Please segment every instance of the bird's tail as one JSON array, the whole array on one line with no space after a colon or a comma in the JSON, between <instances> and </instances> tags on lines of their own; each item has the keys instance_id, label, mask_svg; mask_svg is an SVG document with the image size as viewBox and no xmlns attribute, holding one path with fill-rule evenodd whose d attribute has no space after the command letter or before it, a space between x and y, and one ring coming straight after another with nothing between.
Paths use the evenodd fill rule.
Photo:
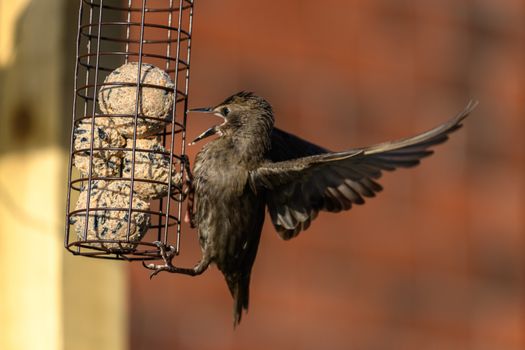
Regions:
<instances>
[{"instance_id":1,"label":"bird's tail","mask_svg":"<svg viewBox=\"0 0 525 350\"><path fill-rule=\"evenodd\" d=\"M225 277L231 294L234 300L233 309L233 314L234 328L240 323L242 316L242 312L248 310L249 298L249 292L250 274L242 275L238 275L234 277Z\"/></svg>"}]
</instances>

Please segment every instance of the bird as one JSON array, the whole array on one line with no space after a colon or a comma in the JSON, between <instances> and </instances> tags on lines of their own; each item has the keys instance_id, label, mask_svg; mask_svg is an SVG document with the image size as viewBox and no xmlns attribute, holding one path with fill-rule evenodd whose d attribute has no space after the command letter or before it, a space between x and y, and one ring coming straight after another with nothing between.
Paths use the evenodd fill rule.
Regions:
<instances>
[{"instance_id":1,"label":"bird","mask_svg":"<svg viewBox=\"0 0 525 350\"><path fill-rule=\"evenodd\" d=\"M451 133L460 128L464 120L478 104L473 100L455 117L428 131L411 137L370 146L334 152L275 127L273 108L267 100L251 92L242 91L231 96L213 107L197 108L189 111L212 114L222 119L222 123L213 126L198 136L193 144L216 134L215 139L205 144L196 156L192 174L188 208L190 225L197 228L203 258L192 268L175 267L172 263L174 248L160 246L165 265L148 264L144 266L154 271L152 276L162 271L185 274L194 276L202 274L213 262L222 273L233 299L233 319L234 327L240 323L243 312L248 310L250 277L257 253L266 209L277 232L283 240L289 240L308 228L320 211L340 212L364 203L366 198L374 197L383 188L377 181L385 171L416 166L424 158L433 153L432 147L446 141Z\"/></svg>"}]
</instances>

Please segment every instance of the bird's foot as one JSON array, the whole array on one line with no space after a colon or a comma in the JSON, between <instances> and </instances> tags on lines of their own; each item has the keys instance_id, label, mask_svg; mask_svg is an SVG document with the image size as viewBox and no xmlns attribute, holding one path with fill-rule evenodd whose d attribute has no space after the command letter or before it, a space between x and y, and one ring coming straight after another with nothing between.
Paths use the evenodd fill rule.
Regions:
<instances>
[{"instance_id":1,"label":"bird's foot","mask_svg":"<svg viewBox=\"0 0 525 350\"><path fill-rule=\"evenodd\" d=\"M150 275L150 280L159 273L163 271L175 273L177 268L171 263L173 259L177 254L175 247L170 245L166 245L159 241L155 241L157 242L153 242L158 248L161 256L164 262L165 263L161 265L157 264L147 264L143 262L143 266L148 269L154 271Z\"/></svg>"},{"instance_id":2,"label":"bird's foot","mask_svg":"<svg viewBox=\"0 0 525 350\"><path fill-rule=\"evenodd\" d=\"M196 276L202 274L206 270L210 263L210 259L203 258L195 267L191 268L183 268L174 266L172 262L173 258L178 254L174 246L167 246L163 243L158 241L153 243L159 248L160 254L165 264L150 264L142 263L144 267L148 269L153 271L150 275L150 279L152 278L161 272L177 273L192 276Z\"/></svg>"},{"instance_id":3,"label":"bird's foot","mask_svg":"<svg viewBox=\"0 0 525 350\"><path fill-rule=\"evenodd\" d=\"M181 160L183 164L186 175L187 180L190 184L193 180L193 175L191 169L189 157L186 155L182 155Z\"/></svg>"}]
</instances>

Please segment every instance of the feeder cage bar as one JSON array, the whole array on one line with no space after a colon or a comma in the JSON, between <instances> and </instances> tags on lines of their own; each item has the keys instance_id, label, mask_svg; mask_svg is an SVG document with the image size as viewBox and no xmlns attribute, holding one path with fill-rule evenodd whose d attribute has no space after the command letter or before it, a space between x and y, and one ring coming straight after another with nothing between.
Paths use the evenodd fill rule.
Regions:
<instances>
[{"instance_id":1,"label":"feeder cage bar","mask_svg":"<svg viewBox=\"0 0 525 350\"><path fill-rule=\"evenodd\" d=\"M194 5L193 0L80 0L74 85L72 124L66 210L65 248L73 254L99 258L130 260L153 260L161 258L159 245L172 247L178 255L180 250L182 206L187 191L188 159L186 155L186 126L190 72L191 37Z\"/></svg>"}]
</instances>

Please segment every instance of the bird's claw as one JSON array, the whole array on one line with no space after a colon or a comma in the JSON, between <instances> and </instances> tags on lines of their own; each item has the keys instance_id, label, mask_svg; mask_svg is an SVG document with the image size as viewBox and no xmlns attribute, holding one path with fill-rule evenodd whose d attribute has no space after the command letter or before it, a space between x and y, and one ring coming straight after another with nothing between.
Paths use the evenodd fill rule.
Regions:
<instances>
[{"instance_id":1,"label":"bird's claw","mask_svg":"<svg viewBox=\"0 0 525 350\"><path fill-rule=\"evenodd\" d=\"M167 245L159 241L155 241L157 242L153 242L158 248L161 256L164 262L163 265L156 264L150 263L152 264L147 264L142 262L143 266L148 269L154 271L150 275L150 280L159 273L163 271L170 272L175 272L177 269L172 263L173 258L177 255L176 248L170 245Z\"/></svg>"},{"instance_id":2,"label":"bird's claw","mask_svg":"<svg viewBox=\"0 0 525 350\"><path fill-rule=\"evenodd\" d=\"M185 154L184 153L181 157L181 163L182 163L187 176L187 179L191 182L193 178L193 173L192 175L191 169L189 157Z\"/></svg>"}]
</instances>

